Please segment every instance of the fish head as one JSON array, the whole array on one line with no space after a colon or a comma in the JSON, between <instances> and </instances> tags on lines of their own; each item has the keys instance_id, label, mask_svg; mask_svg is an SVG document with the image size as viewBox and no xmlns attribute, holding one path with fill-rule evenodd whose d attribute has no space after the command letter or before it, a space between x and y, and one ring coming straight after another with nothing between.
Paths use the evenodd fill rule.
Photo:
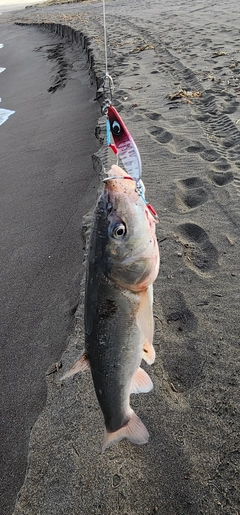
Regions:
<instances>
[{"instance_id":1,"label":"fish head","mask_svg":"<svg viewBox=\"0 0 240 515\"><path fill-rule=\"evenodd\" d=\"M116 165L113 165L105 182L103 195L105 210L105 220L107 220L107 244L105 248L105 257L107 261L106 272L107 276L119 286L126 289L136 292L146 289L157 278L159 267L159 251L155 231L155 220L142 198L136 190L136 183L126 172Z\"/></svg>"}]
</instances>

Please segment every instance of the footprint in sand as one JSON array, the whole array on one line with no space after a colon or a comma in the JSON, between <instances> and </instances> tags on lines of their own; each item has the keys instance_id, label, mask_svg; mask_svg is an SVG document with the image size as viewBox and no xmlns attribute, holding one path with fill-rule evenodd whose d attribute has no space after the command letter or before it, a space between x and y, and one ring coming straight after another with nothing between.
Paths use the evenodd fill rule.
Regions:
<instances>
[{"instance_id":1,"label":"footprint in sand","mask_svg":"<svg viewBox=\"0 0 240 515\"><path fill-rule=\"evenodd\" d=\"M223 147L226 147L224 148L229 149L235 146L236 142L234 137L230 137L232 138L226 138L222 143Z\"/></svg>"},{"instance_id":2,"label":"footprint in sand","mask_svg":"<svg viewBox=\"0 0 240 515\"><path fill-rule=\"evenodd\" d=\"M218 170L222 171L226 171L230 169L231 167L231 166L228 161L224 158L220 158L214 163L214 167Z\"/></svg>"},{"instance_id":3,"label":"footprint in sand","mask_svg":"<svg viewBox=\"0 0 240 515\"><path fill-rule=\"evenodd\" d=\"M224 114L232 114L236 112L239 106L239 102L237 101L233 102L232 101L231 105L227 105L224 109Z\"/></svg>"},{"instance_id":4,"label":"footprint in sand","mask_svg":"<svg viewBox=\"0 0 240 515\"><path fill-rule=\"evenodd\" d=\"M220 187L225 186L234 180L234 178L233 173L229 171L224 173L212 170L212 171L209 172L209 176L212 182L214 182L215 185L220 186Z\"/></svg>"},{"instance_id":5,"label":"footprint in sand","mask_svg":"<svg viewBox=\"0 0 240 515\"><path fill-rule=\"evenodd\" d=\"M204 160L209 162L213 162L217 160L219 156L217 152L213 149L209 148L210 149L206 148L201 152L200 153L200 157Z\"/></svg>"},{"instance_id":6,"label":"footprint in sand","mask_svg":"<svg viewBox=\"0 0 240 515\"><path fill-rule=\"evenodd\" d=\"M196 141L195 143L185 148L186 152L195 154L196 153L204 152L205 148L200 142Z\"/></svg>"},{"instance_id":7,"label":"footprint in sand","mask_svg":"<svg viewBox=\"0 0 240 515\"><path fill-rule=\"evenodd\" d=\"M154 141L161 144L166 144L170 142L173 138L172 134L163 128L162 127L154 126L147 131L147 132Z\"/></svg>"},{"instance_id":8,"label":"footprint in sand","mask_svg":"<svg viewBox=\"0 0 240 515\"><path fill-rule=\"evenodd\" d=\"M193 223L186 223L178 226L179 239L184 246L184 261L187 266L199 275L207 275L218 267L218 251L211 242L206 232L198 225Z\"/></svg>"},{"instance_id":9,"label":"footprint in sand","mask_svg":"<svg viewBox=\"0 0 240 515\"><path fill-rule=\"evenodd\" d=\"M208 194L203 182L200 178L196 177L193 177L177 181L176 202L177 206L180 211L185 212L189 211L205 203L208 199Z\"/></svg>"},{"instance_id":10,"label":"footprint in sand","mask_svg":"<svg viewBox=\"0 0 240 515\"><path fill-rule=\"evenodd\" d=\"M148 112L144 115L148 118L152 120L154 120L158 121L158 120L163 118L164 117L160 114L156 112Z\"/></svg>"},{"instance_id":11,"label":"footprint in sand","mask_svg":"<svg viewBox=\"0 0 240 515\"><path fill-rule=\"evenodd\" d=\"M163 351L161 355L164 373L168 375L168 381L174 391L180 393L185 391L195 383L197 378L201 380L202 360L197 348L197 339L195 342L198 326L198 322L197 318L188 306L186 302L183 293L172 288L166 288L161 291L160 299L163 315L167 323L170 336L170 340L176 341L176 337L181 339L181 345L172 345L170 347L163 347Z\"/></svg>"},{"instance_id":12,"label":"footprint in sand","mask_svg":"<svg viewBox=\"0 0 240 515\"><path fill-rule=\"evenodd\" d=\"M196 332L197 328L197 321L193 313L186 304L184 297L182 293L176 290L172 289L162 290L161 297L161 304L164 316L168 325L174 333Z\"/></svg>"},{"instance_id":13,"label":"footprint in sand","mask_svg":"<svg viewBox=\"0 0 240 515\"><path fill-rule=\"evenodd\" d=\"M185 148L186 152L195 154L199 154L201 158L205 161L210 162L214 162L218 160L220 161L219 155L218 154L214 149L210 148L206 148L203 144L199 142L194 142L196 143Z\"/></svg>"}]
</instances>

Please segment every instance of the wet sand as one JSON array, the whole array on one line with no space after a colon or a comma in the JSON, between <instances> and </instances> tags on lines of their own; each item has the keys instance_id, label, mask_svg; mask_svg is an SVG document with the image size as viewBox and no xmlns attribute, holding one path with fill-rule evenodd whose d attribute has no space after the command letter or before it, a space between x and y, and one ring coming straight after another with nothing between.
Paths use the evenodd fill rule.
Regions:
<instances>
[{"instance_id":1,"label":"wet sand","mask_svg":"<svg viewBox=\"0 0 240 515\"><path fill-rule=\"evenodd\" d=\"M213 515L238 513L240 504L239 495L239 287L240 166L239 6L237 1L211 3L178 1L170 5L161 0L149 1L107 1L107 16L109 51L109 70L115 82L114 102L139 147L143 163L143 177L148 199L157 211L160 219L157 230L161 256L160 274L155 284L154 314L156 323L155 346L157 357L155 364L146 368L154 383L154 390L149 394L132 397L132 406L150 431L149 445L139 447L123 442L102 454L103 421L88 374L60 383L61 371L48 377L48 397L46 405L31 434L27 473L13 515L110 514ZM84 2L80 4L32 10L18 18L23 23L45 22L49 29L64 32L57 24L65 25L85 34L89 38L96 76L104 73L102 6L100 2ZM64 372L72 364L83 346L83 286L75 326L65 352L61 357ZM172 101L168 96L181 91L188 91ZM83 220L85 230L90 226L91 215ZM108 166L114 161L109 153ZM106 158L104 147L101 155Z\"/></svg>"},{"instance_id":2,"label":"wet sand","mask_svg":"<svg viewBox=\"0 0 240 515\"><path fill-rule=\"evenodd\" d=\"M25 0L0 0L0 13L4 13L9 12L7 13L14 11L21 10L23 9L30 4L30 3ZM40 3L44 0L40 0L40 2L38 3Z\"/></svg>"},{"instance_id":3,"label":"wet sand","mask_svg":"<svg viewBox=\"0 0 240 515\"><path fill-rule=\"evenodd\" d=\"M74 314L77 306L83 255L81 240L81 226L83 213L90 209L95 198L98 179L92 168L91 155L98 147L94 134L98 111L94 98L94 90L90 89L88 70L82 57L72 51L67 44L32 27L24 28L8 24L1 25L1 42L5 45L0 50L0 58L6 69L1 75L1 106L16 112L0 127L1 191L1 277L0 281L1 299L1 446L3 450L1 462L1 515L12 513L17 493L23 482L26 469L30 432L46 401L46 390L45 373L50 363L58 361L74 324Z\"/></svg>"}]
</instances>

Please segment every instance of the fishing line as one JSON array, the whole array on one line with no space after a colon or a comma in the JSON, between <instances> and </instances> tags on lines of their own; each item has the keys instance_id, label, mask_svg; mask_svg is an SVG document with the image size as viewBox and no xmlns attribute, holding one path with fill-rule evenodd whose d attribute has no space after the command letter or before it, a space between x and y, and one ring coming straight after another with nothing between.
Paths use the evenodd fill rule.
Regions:
<instances>
[{"instance_id":1,"label":"fishing line","mask_svg":"<svg viewBox=\"0 0 240 515\"><path fill-rule=\"evenodd\" d=\"M105 4L105 0L103 0L103 14L104 32L104 40L105 54L105 58L106 74L106 78L108 75L108 64L107 47L107 37L106 20L106 15Z\"/></svg>"},{"instance_id":2,"label":"fishing line","mask_svg":"<svg viewBox=\"0 0 240 515\"><path fill-rule=\"evenodd\" d=\"M106 13L105 0L102 0L103 4L103 15L104 37L105 65L105 75L102 86L102 95L103 100L102 105L102 113L104 113L106 117L106 134L107 144L112 150L117 157L117 165L119 156L124 167L129 176L136 182L136 191L142 199L155 219L157 219L157 214L152 206L145 200L145 190L141 180L142 170L141 158L136 144L115 107L112 104L113 81L108 71L108 58L107 35ZM103 180L106 182L109 178Z\"/></svg>"},{"instance_id":3,"label":"fishing line","mask_svg":"<svg viewBox=\"0 0 240 515\"><path fill-rule=\"evenodd\" d=\"M119 114L112 104L112 100L113 82L112 78L109 74L108 67L108 55L107 34L106 9L105 0L102 0L103 12L104 45L105 59L105 75L102 86L102 95L103 99L102 106L102 111L106 116L106 132L107 144L112 150L117 157L119 156L128 174L135 180L138 187L140 182L142 169L140 155L137 147L131 135L124 124Z\"/></svg>"}]
</instances>

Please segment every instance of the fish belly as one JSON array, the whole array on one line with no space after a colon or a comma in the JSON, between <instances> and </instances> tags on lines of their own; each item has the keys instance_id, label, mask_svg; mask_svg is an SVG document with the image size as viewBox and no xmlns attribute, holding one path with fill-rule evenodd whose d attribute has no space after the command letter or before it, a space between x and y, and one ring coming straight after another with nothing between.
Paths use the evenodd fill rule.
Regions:
<instances>
[{"instance_id":1,"label":"fish belly","mask_svg":"<svg viewBox=\"0 0 240 515\"><path fill-rule=\"evenodd\" d=\"M153 309L153 285L150 285L143 293L137 317L137 321L140 331L143 342L143 350L142 357L150 366L155 360L155 351L153 345L154 326Z\"/></svg>"}]
</instances>

